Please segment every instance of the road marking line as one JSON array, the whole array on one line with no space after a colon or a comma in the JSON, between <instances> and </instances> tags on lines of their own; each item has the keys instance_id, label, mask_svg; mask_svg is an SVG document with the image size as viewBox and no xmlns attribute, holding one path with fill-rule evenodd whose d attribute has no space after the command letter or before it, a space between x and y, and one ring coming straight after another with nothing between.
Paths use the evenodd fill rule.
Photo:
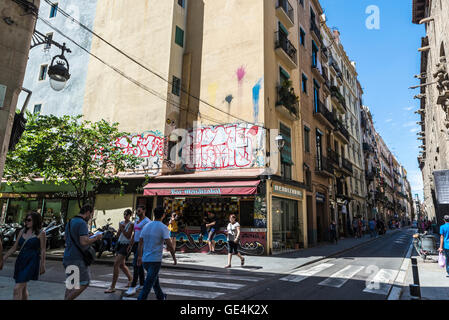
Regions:
<instances>
[{"instance_id":1,"label":"road marking line","mask_svg":"<svg viewBox=\"0 0 449 320\"><path fill-rule=\"evenodd\" d=\"M407 271L399 271L398 275L395 281L396 284L401 284L405 282L406 272Z\"/></svg>"},{"instance_id":2,"label":"road marking line","mask_svg":"<svg viewBox=\"0 0 449 320\"><path fill-rule=\"evenodd\" d=\"M339 288L344 285L347 281L364 268L363 266L358 266L348 265L348 266L335 273L328 278L318 284L322 286L327 286Z\"/></svg>"},{"instance_id":3,"label":"road marking line","mask_svg":"<svg viewBox=\"0 0 449 320\"><path fill-rule=\"evenodd\" d=\"M263 280L265 280L265 278L248 277L235 275L237 276L230 275L214 274L199 274L201 273L196 274L185 272L176 272L164 271L159 274L165 276L184 276L188 277L207 278L222 279L229 280L246 281L257 282Z\"/></svg>"},{"instance_id":4,"label":"road marking line","mask_svg":"<svg viewBox=\"0 0 449 320\"><path fill-rule=\"evenodd\" d=\"M299 282L322 271L331 267L335 265L333 264L327 263L323 263L306 270L303 270L297 271L287 276L280 279L284 281Z\"/></svg>"},{"instance_id":5,"label":"road marking line","mask_svg":"<svg viewBox=\"0 0 449 320\"><path fill-rule=\"evenodd\" d=\"M173 284L189 286L201 286L211 288L219 288L235 290L245 287L245 285L232 283L225 283L206 281L189 280L181 279L173 279L159 278L159 282L161 283L168 284Z\"/></svg>"},{"instance_id":6,"label":"road marking line","mask_svg":"<svg viewBox=\"0 0 449 320\"><path fill-rule=\"evenodd\" d=\"M226 293L218 292L212 292L197 290L180 289L170 288L162 288L163 292L170 295L177 296L194 297L198 298L211 299L215 299L225 294ZM124 296L123 295L122 300L137 300L137 297L128 297Z\"/></svg>"},{"instance_id":7,"label":"road marking line","mask_svg":"<svg viewBox=\"0 0 449 320\"><path fill-rule=\"evenodd\" d=\"M386 269L382 269L378 272L377 272L373 279L371 279L370 284L362 292L370 293L387 295L398 272L398 270Z\"/></svg>"}]
</instances>

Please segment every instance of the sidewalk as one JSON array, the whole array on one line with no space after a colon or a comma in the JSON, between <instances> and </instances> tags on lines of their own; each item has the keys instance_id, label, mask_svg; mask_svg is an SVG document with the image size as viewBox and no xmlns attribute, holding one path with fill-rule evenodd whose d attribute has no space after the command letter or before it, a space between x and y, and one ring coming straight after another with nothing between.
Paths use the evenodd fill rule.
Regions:
<instances>
[{"instance_id":1,"label":"sidewalk","mask_svg":"<svg viewBox=\"0 0 449 320\"><path fill-rule=\"evenodd\" d=\"M419 256L415 256L416 252L411 257L417 258L420 287L422 300L449 300L449 278L447 278L445 268L440 268L437 262L428 261L424 261ZM409 285L413 283L413 274L411 264L408 269L406 281L402 291L401 300L411 300ZM431 256L435 261L438 257L436 256Z\"/></svg>"},{"instance_id":2,"label":"sidewalk","mask_svg":"<svg viewBox=\"0 0 449 320\"><path fill-rule=\"evenodd\" d=\"M292 272L295 269L342 253L349 250L384 237L388 237L400 230L388 230L385 235L373 238L366 234L362 239L347 238L338 241L338 244L325 243L319 246L283 254L268 256L245 256L245 266L240 268L240 262L238 257L233 257L232 261L233 269L260 272L278 273L279 274ZM174 266L169 252L164 254L162 267L168 268L189 269L215 271L222 270L227 261L227 255L220 254L212 255L201 253L186 253L176 252L178 265ZM58 260L62 260L63 250L60 249L47 252L47 259ZM104 257L96 260L96 263L109 264L113 264L114 256L104 254ZM128 259L129 265L132 259Z\"/></svg>"}]
</instances>

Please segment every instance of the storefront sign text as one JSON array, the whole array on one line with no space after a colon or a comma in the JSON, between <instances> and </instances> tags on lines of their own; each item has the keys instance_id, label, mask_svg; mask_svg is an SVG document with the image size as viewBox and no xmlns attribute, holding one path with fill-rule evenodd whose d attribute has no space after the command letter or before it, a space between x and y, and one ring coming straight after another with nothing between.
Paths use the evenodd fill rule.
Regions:
<instances>
[{"instance_id":1,"label":"storefront sign text","mask_svg":"<svg viewBox=\"0 0 449 320\"><path fill-rule=\"evenodd\" d=\"M219 188L209 188L207 189L171 189L171 195L220 195L221 193L221 189Z\"/></svg>"},{"instance_id":2,"label":"storefront sign text","mask_svg":"<svg viewBox=\"0 0 449 320\"><path fill-rule=\"evenodd\" d=\"M303 199L303 192L300 190L289 187L281 186L282 185L273 184L273 193L276 193L290 196L297 197L301 199Z\"/></svg>"}]
</instances>

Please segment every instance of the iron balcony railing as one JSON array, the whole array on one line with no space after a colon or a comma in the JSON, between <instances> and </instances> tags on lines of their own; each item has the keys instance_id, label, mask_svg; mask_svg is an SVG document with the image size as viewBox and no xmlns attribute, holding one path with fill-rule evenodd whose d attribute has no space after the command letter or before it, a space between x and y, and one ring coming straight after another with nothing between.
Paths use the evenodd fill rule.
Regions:
<instances>
[{"instance_id":1,"label":"iron balcony railing","mask_svg":"<svg viewBox=\"0 0 449 320\"><path fill-rule=\"evenodd\" d=\"M275 32L276 36L276 39L275 48L282 48L285 53L292 59L295 64L297 64L297 51L293 44L288 40L288 36L282 31L277 31L279 32Z\"/></svg>"},{"instance_id":2,"label":"iron balcony railing","mask_svg":"<svg viewBox=\"0 0 449 320\"><path fill-rule=\"evenodd\" d=\"M347 109L346 103L346 99L345 98L340 92L339 88L335 86L331 86L330 89L332 98L333 97L335 97L344 108Z\"/></svg>"},{"instance_id":3,"label":"iron balcony railing","mask_svg":"<svg viewBox=\"0 0 449 320\"><path fill-rule=\"evenodd\" d=\"M316 157L316 171L319 172L326 172L332 174L334 174L332 164L330 160L326 157L322 156L323 157Z\"/></svg>"},{"instance_id":4,"label":"iron balcony railing","mask_svg":"<svg viewBox=\"0 0 449 320\"><path fill-rule=\"evenodd\" d=\"M321 33L317 25L314 20L311 20L311 28L310 28L316 35L321 42L322 36L321 38Z\"/></svg>"},{"instance_id":5,"label":"iron balcony railing","mask_svg":"<svg viewBox=\"0 0 449 320\"><path fill-rule=\"evenodd\" d=\"M282 8L292 22L294 22L294 10L289 1L285 0L278 0L277 3L277 8Z\"/></svg>"},{"instance_id":6,"label":"iron balcony railing","mask_svg":"<svg viewBox=\"0 0 449 320\"><path fill-rule=\"evenodd\" d=\"M353 167L352 163L348 160L344 158L342 158L342 167L350 172L351 172L352 175L353 172Z\"/></svg>"},{"instance_id":7,"label":"iron balcony railing","mask_svg":"<svg viewBox=\"0 0 449 320\"><path fill-rule=\"evenodd\" d=\"M299 103L296 97L295 95L294 97L294 92L288 91L290 92L286 92L286 89L282 86L277 86L277 100L276 105L279 106L284 106L286 109L297 117L299 113Z\"/></svg>"},{"instance_id":8,"label":"iron balcony railing","mask_svg":"<svg viewBox=\"0 0 449 320\"><path fill-rule=\"evenodd\" d=\"M328 110L324 104L320 101L317 102L314 112L316 114L321 114L333 125L335 125L335 121L334 114Z\"/></svg>"},{"instance_id":9,"label":"iron balcony railing","mask_svg":"<svg viewBox=\"0 0 449 320\"><path fill-rule=\"evenodd\" d=\"M335 119L335 124L336 130L338 130L349 142L350 138L350 135L348 130L346 129L341 121L337 119L336 121Z\"/></svg>"},{"instance_id":10,"label":"iron balcony railing","mask_svg":"<svg viewBox=\"0 0 449 320\"><path fill-rule=\"evenodd\" d=\"M374 153L374 147L365 142L363 144L363 151L370 152L370 153Z\"/></svg>"},{"instance_id":11,"label":"iron balcony railing","mask_svg":"<svg viewBox=\"0 0 449 320\"><path fill-rule=\"evenodd\" d=\"M335 151L331 149L328 149L327 154L329 160L338 167L340 167L340 158L339 154Z\"/></svg>"}]
</instances>

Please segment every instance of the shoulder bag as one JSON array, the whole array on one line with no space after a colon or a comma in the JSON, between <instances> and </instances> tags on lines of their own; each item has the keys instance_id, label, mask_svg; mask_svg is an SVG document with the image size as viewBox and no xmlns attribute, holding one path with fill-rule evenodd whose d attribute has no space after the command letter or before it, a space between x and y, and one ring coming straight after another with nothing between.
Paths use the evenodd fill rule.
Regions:
<instances>
[{"instance_id":1,"label":"shoulder bag","mask_svg":"<svg viewBox=\"0 0 449 320\"><path fill-rule=\"evenodd\" d=\"M82 250L74 240L73 236L72 235L70 226L71 224L71 220L69 223L68 229L70 237L72 242L81 253L83 257L83 259L86 265L89 266L95 261L96 255L95 249L91 246L87 246L89 247L84 251Z\"/></svg>"}]
</instances>

